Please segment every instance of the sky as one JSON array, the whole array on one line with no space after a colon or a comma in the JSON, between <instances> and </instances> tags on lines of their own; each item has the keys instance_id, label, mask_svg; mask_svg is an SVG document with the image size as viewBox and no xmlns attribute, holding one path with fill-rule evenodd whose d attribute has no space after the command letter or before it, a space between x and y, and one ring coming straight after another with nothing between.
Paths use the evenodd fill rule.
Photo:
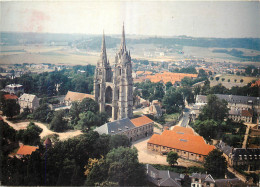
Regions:
<instances>
[{"instance_id":1,"label":"sky","mask_svg":"<svg viewBox=\"0 0 260 187\"><path fill-rule=\"evenodd\" d=\"M145 0L139 1L134 0L128 1L121 1L117 0L109 1L100 1L38 1L34 2L30 1L14 1L16 2L4 1L0 2L1 21L0 26L0 31L25 32L71 33L96 34L100 34L104 31L107 35L121 33L123 21L124 22L126 34L137 35L162 36L176 36L183 35L197 37L213 37L224 38L249 37L260 38L260 1L157 1L149 1Z\"/></svg>"}]
</instances>

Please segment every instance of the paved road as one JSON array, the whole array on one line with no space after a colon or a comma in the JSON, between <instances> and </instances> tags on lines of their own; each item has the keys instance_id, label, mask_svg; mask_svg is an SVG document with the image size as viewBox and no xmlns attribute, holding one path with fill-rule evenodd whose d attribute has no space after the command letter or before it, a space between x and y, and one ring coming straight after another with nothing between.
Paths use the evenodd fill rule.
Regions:
<instances>
[{"instance_id":1,"label":"paved road","mask_svg":"<svg viewBox=\"0 0 260 187\"><path fill-rule=\"evenodd\" d=\"M184 127L188 126L189 122L189 116L190 112L191 112L189 108L185 108L183 114L183 116L180 126Z\"/></svg>"}]
</instances>

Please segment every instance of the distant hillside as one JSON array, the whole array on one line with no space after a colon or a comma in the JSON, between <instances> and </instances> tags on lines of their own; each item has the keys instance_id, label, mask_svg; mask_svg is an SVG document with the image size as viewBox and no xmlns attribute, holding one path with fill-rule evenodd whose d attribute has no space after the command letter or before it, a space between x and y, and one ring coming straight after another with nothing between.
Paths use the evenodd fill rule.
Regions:
<instances>
[{"instance_id":1,"label":"distant hillside","mask_svg":"<svg viewBox=\"0 0 260 187\"><path fill-rule=\"evenodd\" d=\"M214 47L221 48L240 48L251 49L260 51L260 38L201 38L187 37L185 36L168 38L156 37L149 37L141 39L137 39L132 37L127 36L127 44L158 44L162 46L169 47L176 45L184 46L205 47L210 48ZM56 42L67 42L67 45L73 45L79 48L87 48L95 50L100 48L102 36L100 35L69 34L63 34L41 33L17 33L1 32L0 35L2 45L8 45L31 44L52 44ZM120 37L113 35L115 36L106 36L106 43L108 48L114 48L120 41Z\"/></svg>"}]
</instances>

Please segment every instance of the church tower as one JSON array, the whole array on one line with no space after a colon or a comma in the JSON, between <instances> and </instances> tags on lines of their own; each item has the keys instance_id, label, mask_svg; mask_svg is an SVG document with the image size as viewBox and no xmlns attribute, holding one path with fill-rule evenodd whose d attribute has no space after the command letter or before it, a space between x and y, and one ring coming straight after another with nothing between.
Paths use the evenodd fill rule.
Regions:
<instances>
[{"instance_id":1,"label":"church tower","mask_svg":"<svg viewBox=\"0 0 260 187\"><path fill-rule=\"evenodd\" d=\"M126 50L125 35L124 26L123 24L122 36L120 48L115 58L115 66L112 73L111 67L107 58L105 42L105 37L103 33L103 37L101 53L95 72L94 83L94 91L95 99L98 103L100 112L106 111L109 116L112 117L112 120L116 120L125 118L129 117L130 119L133 115L133 87L132 68L130 52Z\"/></svg>"}]
</instances>

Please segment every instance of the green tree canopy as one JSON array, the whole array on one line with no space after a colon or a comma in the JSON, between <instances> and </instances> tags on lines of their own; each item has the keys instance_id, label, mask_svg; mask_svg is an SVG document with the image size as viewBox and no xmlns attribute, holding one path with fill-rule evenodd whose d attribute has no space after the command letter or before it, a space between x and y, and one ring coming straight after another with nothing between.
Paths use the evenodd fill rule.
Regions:
<instances>
[{"instance_id":1,"label":"green tree canopy","mask_svg":"<svg viewBox=\"0 0 260 187\"><path fill-rule=\"evenodd\" d=\"M138 157L137 150L134 148L135 149L121 147L112 150L107 154L106 158L106 162L109 166L108 173L108 177L109 181L116 182L118 182L120 186L135 186L144 185L145 183L145 167L138 162Z\"/></svg>"},{"instance_id":2,"label":"green tree canopy","mask_svg":"<svg viewBox=\"0 0 260 187\"><path fill-rule=\"evenodd\" d=\"M20 112L20 106L15 99L7 99L4 103L3 108L2 106L3 115L4 115L10 118L13 118L13 116L18 115Z\"/></svg>"},{"instance_id":3,"label":"green tree canopy","mask_svg":"<svg viewBox=\"0 0 260 187\"><path fill-rule=\"evenodd\" d=\"M225 157L224 157L222 152L216 149L214 149L205 157L205 161L204 166L207 172L211 174L213 177L220 178L224 178L225 174L227 170L227 163Z\"/></svg>"},{"instance_id":4,"label":"green tree canopy","mask_svg":"<svg viewBox=\"0 0 260 187\"><path fill-rule=\"evenodd\" d=\"M54 116L50 124L50 129L56 132L62 132L68 129L68 125L67 125L68 123L66 119L65 121L65 111L63 110L58 110L60 111L56 111L54 114Z\"/></svg>"},{"instance_id":5,"label":"green tree canopy","mask_svg":"<svg viewBox=\"0 0 260 187\"><path fill-rule=\"evenodd\" d=\"M115 135L111 137L110 140L109 145L110 149L117 148L121 146L124 147L130 147L131 145L131 143L126 135Z\"/></svg>"},{"instance_id":6,"label":"green tree canopy","mask_svg":"<svg viewBox=\"0 0 260 187\"><path fill-rule=\"evenodd\" d=\"M224 100L222 100L222 101L217 98L217 96L213 95L208 95L207 98L207 103L202 109L202 111L199 116L199 119L202 120L212 119L216 121L222 121L228 116L228 112L229 110L227 106L227 102Z\"/></svg>"},{"instance_id":7,"label":"green tree canopy","mask_svg":"<svg viewBox=\"0 0 260 187\"><path fill-rule=\"evenodd\" d=\"M33 113L33 118L36 120L38 120L42 122L49 122L53 119L49 117L51 116L51 117L53 116L49 114L53 113L48 105L48 104L45 103L45 104L40 105Z\"/></svg>"},{"instance_id":8,"label":"green tree canopy","mask_svg":"<svg viewBox=\"0 0 260 187\"><path fill-rule=\"evenodd\" d=\"M92 111L86 111L88 112L84 112L79 115L80 120L79 120L77 125L76 128L78 129L82 129L89 130L91 126L93 126L97 125L98 118L97 117Z\"/></svg>"},{"instance_id":9,"label":"green tree canopy","mask_svg":"<svg viewBox=\"0 0 260 187\"><path fill-rule=\"evenodd\" d=\"M172 151L170 151L167 155L167 161L172 167L174 164L178 164L177 161L179 157L177 153Z\"/></svg>"}]
</instances>

